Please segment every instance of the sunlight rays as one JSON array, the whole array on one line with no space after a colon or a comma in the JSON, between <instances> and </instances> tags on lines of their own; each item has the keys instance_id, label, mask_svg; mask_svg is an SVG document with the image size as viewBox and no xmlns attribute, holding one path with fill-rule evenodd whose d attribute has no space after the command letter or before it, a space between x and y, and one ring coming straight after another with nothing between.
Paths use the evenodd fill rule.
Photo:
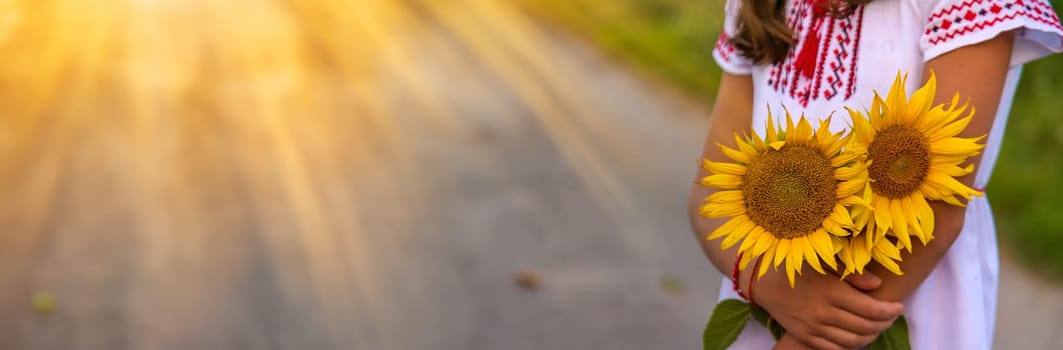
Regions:
<instances>
[{"instance_id":1,"label":"sunlight rays","mask_svg":"<svg viewBox=\"0 0 1063 350\"><path fill-rule=\"evenodd\" d=\"M0 208L17 210L18 226L4 233L8 251L35 252L37 239L58 224L49 221L69 188L107 194L98 203L82 203L70 210L90 218L98 209L124 213L114 232L130 232L126 238L129 259L139 262L127 271L133 297L129 303L132 332L153 340L138 347L155 348L186 335L221 332L193 322L203 310L225 309L223 303L211 296L230 292L226 284L253 269L232 261L266 261L285 299L321 317L319 332L343 349L347 345L413 342L397 334L376 334L374 328L401 329L407 322L398 311L404 303L431 307L430 291L407 290L395 293L399 283L381 273L390 269L413 272L401 255L410 245L433 235L432 223L419 220L427 205L447 202L453 189L441 188L428 164L443 164L462 155L448 153L453 145L434 146L433 141L465 145L491 132L479 124L528 122L527 134L544 135L584 187L615 219L638 216L631 192L614 173L607 157L594 142L627 144L626 140L610 140L611 116L598 115L600 102L580 99L586 95L571 80L593 73L555 67L558 57L540 51L552 39L508 3L488 0L0 0ZM187 308L171 311L174 319L189 321L176 330L137 311L152 310L159 296L184 298ZM497 105L499 109L475 118L493 118L489 123L461 114L456 96L478 105ZM260 245L266 257L255 257L252 249L221 252L212 250L233 237ZM494 165L485 178L510 176L515 171L506 167L521 159L469 163ZM499 86L500 91L462 95L451 90L462 84ZM363 318L376 320L365 330L351 332L342 326ZM174 296L184 280L200 281L195 291ZM392 337L367 343L365 336ZM509 95L515 102L492 100ZM82 233L70 227L71 237Z\"/></svg>"}]
</instances>

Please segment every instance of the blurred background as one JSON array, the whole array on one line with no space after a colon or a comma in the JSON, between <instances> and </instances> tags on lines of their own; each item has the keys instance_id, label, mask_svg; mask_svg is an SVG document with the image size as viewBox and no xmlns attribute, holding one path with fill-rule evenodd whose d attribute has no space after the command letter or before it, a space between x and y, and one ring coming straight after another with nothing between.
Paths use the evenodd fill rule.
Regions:
<instances>
[{"instance_id":1,"label":"blurred background","mask_svg":"<svg viewBox=\"0 0 1063 350\"><path fill-rule=\"evenodd\" d=\"M722 0L106 0L0 0L0 349L698 349L702 329L714 305L720 277L705 260L687 226L685 203L719 73L709 54L721 25ZM1063 339L1055 325L1063 321L1063 176L1062 57L1056 56L1028 65L989 195L998 213L1004 257L997 348L1052 349Z\"/></svg>"}]
</instances>

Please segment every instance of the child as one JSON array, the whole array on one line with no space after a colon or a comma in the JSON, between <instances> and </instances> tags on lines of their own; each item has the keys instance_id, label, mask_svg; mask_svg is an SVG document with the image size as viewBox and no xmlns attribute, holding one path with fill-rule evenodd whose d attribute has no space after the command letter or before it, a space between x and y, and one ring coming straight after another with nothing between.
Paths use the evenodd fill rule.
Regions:
<instances>
[{"instance_id":1,"label":"child","mask_svg":"<svg viewBox=\"0 0 1063 350\"><path fill-rule=\"evenodd\" d=\"M728 0L724 30L713 53L724 72L702 157L715 161L728 161L714 144L731 142L734 131L748 132L750 125L763 135L769 107L778 113L784 106L797 117L824 118L834 113L830 128L835 132L846 130L848 121L844 106L866 110L875 90L885 94L898 71L908 73L908 93L924 83L933 69L938 80L935 104L948 103L957 91L977 110L962 138L988 134L982 157L970 160L978 165L976 173L960 180L980 191L987 184L997 156L1022 64L1063 49L1063 27L1047 0ZM794 290L774 269L755 283L754 301L789 331L777 344L763 327L751 320L732 347L738 349L798 348L849 349L866 346L901 313L907 318L913 349L988 349L992 346L998 284L998 251L991 209L986 197L976 197L964 208L932 203L937 223L932 242L903 255L902 277L872 265L870 274L843 281L811 272L799 276ZM722 222L698 217L697 206L713 191L696 185L690 196L693 226L711 262L728 277L735 263L735 249L720 251L718 242L705 242L704 237ZM719 299L740 298L726 278ZM738 290L748 292L750 268L740 276ZM697 178L707 176L702 169Z\"/></svg>"}]
</instances>

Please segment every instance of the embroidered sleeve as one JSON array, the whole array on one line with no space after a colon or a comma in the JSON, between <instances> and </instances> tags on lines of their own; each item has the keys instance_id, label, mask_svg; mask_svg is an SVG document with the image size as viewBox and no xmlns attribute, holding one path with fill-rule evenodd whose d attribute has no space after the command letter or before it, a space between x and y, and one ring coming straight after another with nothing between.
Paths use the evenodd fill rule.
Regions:
<instances>
[{"instance_id":1,"label":"embroidered sleeve","mask_svg":"<svg viewBox=\"0 0 1063 350\"><path fill-rule=\"evenodd\" d=\"M1047 55L1063 51L1063 28L1056 13L1047 0L939 0L927 13L926 27L919 44L927 61L955 49L989 40L1006 31L1016 30L1016 41L1011 63L1015 65L1022 64Z\"/></svg>"},{"instance_id":2,"label":"embroidered sleeve","mask_svg":"<svg viewBox=\"0 0 1063 350\"><path fill-rule=\"evenodd\" d=\"M730 38L735 34L737 25L736 19L741 1L735 0L728 0L726 6L725 12L724 27L717 41L713 51L713 55L718 65L726 72L738 75L749 75L752 71L752 62L741 54L730 42Z\"/></svg>"}]
</instances>

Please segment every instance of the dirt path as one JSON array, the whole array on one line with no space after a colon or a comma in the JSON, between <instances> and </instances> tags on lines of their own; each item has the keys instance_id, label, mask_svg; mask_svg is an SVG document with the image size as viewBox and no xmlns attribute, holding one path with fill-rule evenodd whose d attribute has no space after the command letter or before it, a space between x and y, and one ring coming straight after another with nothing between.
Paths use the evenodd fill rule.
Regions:
<instances>
[{"instance_id":1,"label":"dirt path","mask_svg":"<svg viewBox=\"0 0 1063 350\"><path fill-rule=\"evenodd\" d=\"M350 3L303 1L292 4L263 0L223 2L168 1L97 4L86 1L45 2L21 9L0 59L0 80L22 87L0 91L5 136L0 155L0 349L476 349L691 348L697 345L716 285L686 228L683 196L703 128L703 110L665 96L578 43L546 33L494 1ZM542 276L536 292L517 287L513 275L526 268ZM49 314L32 308L31 296L50 292L59 306Z\"/></svg>"},{"instance_id":2,"label":"dirt path","mask_svg":"<svg viewBox=\"0 0 1063 350\"><path fill-rule=\"evenodd\" d=\"M17 34L0 38L0 82L16 82L0 91L0 141L0 342L0 349L662 349L695 349L717 293L719 276L707 265L686 226L685 196L705 126L705 110L640 79L580 43L541 28L508 7L493 1L416 2L380 1L365 2L237 0L226 2L160 1L101 6L91 1L43 1L4 21ZM1032 281L1005 263L1005 284L999 348L1048 348L1062 340L1054 325L1063 311L1060 292ZM521 270L539 275L535 290L525 290L514 279ZM31 296L45 291L54 296L57 309L31 305Z\"/></svg>"}]
</instances>

